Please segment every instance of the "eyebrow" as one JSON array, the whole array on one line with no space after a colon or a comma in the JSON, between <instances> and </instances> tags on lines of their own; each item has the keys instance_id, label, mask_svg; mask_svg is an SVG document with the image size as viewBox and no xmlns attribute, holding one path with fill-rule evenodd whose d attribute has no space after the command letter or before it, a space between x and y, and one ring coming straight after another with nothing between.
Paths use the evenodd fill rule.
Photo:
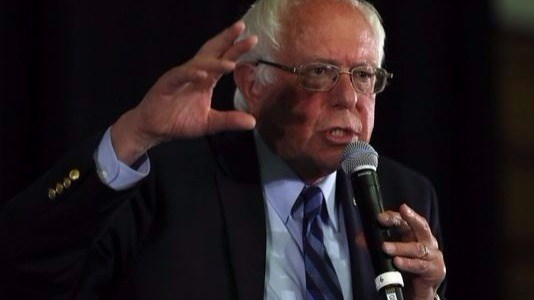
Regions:
<instances>
[{"instance_id":1,"label":"eyebrow","mask_svg":"<svg viewBox=\"0 0 534 300\"><path fill-rule=\"evenodd\" d=\"M319 58L321 57L314 58L312 57L308 63L324 63L333 65L338 67L341 65L339 61L333 59L323 58ZM349 68L359 67L364 66L370 66L375 68L379 68L379 65L376 64L371 62L363 62L361 63L349 66Z\"/></svg>"}]
</instances>

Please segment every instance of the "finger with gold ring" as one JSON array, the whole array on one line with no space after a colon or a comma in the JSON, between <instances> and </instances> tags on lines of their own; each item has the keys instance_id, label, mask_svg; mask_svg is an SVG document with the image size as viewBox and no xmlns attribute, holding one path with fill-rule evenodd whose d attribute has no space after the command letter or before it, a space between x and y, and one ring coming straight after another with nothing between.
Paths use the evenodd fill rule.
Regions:
<instances>
[{"instance_id":1,"label":"finger with gold ring","mask_svg":"<svg viewBox=\"0 0 534 300\"><path fill-rule=\"evenodd\" d=\"M423 244L423 253L421 257L422 258L426 258L429 254L429 249L427 245L423 243L422 246Z\"/></svg>"}]
</instances>

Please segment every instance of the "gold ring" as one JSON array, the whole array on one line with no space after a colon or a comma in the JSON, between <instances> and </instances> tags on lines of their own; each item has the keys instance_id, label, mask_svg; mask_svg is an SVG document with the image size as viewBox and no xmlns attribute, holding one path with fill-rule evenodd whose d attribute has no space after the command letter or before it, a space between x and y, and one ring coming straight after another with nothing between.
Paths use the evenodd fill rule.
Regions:
<instances>
[{"instance_id":1,"label":"gold ring","mask_svg":"<svg viewBox=\"0 0 534 300\"><path fill-rule=\"evenodd\" d=\"M427 245L423 243L422 246L423 244L423 256L422 254L421 258L426 258L429 254L429 249Z\"/></svg>"}]
</instances>

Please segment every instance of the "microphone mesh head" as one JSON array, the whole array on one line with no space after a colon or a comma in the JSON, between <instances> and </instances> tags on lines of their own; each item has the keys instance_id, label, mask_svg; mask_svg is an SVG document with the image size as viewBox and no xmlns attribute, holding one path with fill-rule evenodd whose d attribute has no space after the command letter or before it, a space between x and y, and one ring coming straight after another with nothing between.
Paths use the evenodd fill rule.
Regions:
<instances>
[{"instance_id":1,"label":"microphone mesh head","mask_svg":"<svg viewBox=\"0 0 534 300\"><path fill-rule=\"evenodd\" d=\"M342 154L342 160L341 164L343 169L347 174L351 174L362 169L373 169L375 172L378 165L378 154L371 145L365 142L361 141L357 141L346 146Z\"/></svg>"}]
</instances>

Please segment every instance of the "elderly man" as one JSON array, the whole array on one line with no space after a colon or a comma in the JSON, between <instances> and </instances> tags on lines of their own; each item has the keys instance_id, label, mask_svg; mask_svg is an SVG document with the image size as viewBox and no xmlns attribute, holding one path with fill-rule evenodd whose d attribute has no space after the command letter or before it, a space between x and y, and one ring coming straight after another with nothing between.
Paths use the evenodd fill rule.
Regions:
<instances>
[{"instance_id":1,"label":"elderly man","mask_svg":"<svg viewBox=\"0 0 534 300\"><path fill-rule=\"evenodd\" d=\"M1 268L0 292L9 296L60 299L262 299L375 299L374 274L357 209L351 206L352 196L345 174L340 169L341 151L350 143L358 140L369 141L373 127L375 96L384 89L389 73L380 67L383 59L384 32L378 15L370 3L354 0L258 0L241 20L207 42L191 60L169 71L158 80L138 106L122 115L99 140L90 142L67 157L30 188L6 205L0 216ZM379 170L387 211L377 218L383 226L396 227L400 240L384 243L383 248L404 275L407 299L434 299L445 276L445 267L440 247L436 197L428 180L385 158L380 161ZM232 71L237 86L236 105L241 110L222 112L211 109L212 91L221 75ZM320 216L309 216L308 199L315 199Z\"/></svg>"}]
</instances>

